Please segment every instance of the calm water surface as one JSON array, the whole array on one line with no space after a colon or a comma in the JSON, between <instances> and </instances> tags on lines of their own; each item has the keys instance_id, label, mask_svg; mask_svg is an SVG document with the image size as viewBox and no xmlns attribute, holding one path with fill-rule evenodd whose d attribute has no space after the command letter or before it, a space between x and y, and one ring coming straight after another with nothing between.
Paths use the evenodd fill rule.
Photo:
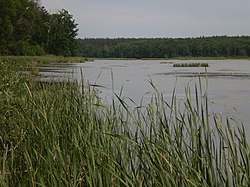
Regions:
<instances>
[{"instance_id":1,"label":"calm water surface","mask_svg":"<svg viewBox=\"0 0 250 187\"><path fill-rule=\"evenodd\" d=\"M154 90L149 82L151 80L159 91L163 93L166 100L171 100L171 96L174 88L176 88L176 94L179 99L184 98L185 89L189 84L194 91L194 85L199 83L199 77L201 76L203 90L207 91L210 103L211 110L215 113L224 114L235 117L240 118L243 122L250 137L250 60L244 60L172 60L96 60L93 62L70 64L52 65L45 67L41 67L41 73L43 81L54 79L74 79L79 81L83 78L91 84L103 86L105 88L98 88L100 91L100 95L103 99L110 100L113 95L112 88L118 95L123 87L122 96L125 98L129 98L139 104L142 98L147 103L154 92ZM209 68L191 67L173 67L174 63L194 63L209 63ZM207 79L202 76L207 71Z\"/></svg>"}]
</instances>

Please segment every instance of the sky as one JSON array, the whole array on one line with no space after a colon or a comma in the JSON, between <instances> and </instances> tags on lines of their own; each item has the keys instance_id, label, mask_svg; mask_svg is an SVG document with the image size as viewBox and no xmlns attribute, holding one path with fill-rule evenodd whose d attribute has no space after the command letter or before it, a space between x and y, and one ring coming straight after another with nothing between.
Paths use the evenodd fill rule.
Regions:
<instances>
[{"instance_id":1,"label":"sky","mask_svg":"<svg viewBox=\"0 0 250 187\"><path fill-rule=\"evenodd\" d=\"M250 0L40 0L40 3L50 12L54 12L63 9L69 10L78 25L78 38L115 38L119 37L132 38L179 38L207 36L219 36L224 35L233 36L250 35Z\"/></svg>"}]
</instances>

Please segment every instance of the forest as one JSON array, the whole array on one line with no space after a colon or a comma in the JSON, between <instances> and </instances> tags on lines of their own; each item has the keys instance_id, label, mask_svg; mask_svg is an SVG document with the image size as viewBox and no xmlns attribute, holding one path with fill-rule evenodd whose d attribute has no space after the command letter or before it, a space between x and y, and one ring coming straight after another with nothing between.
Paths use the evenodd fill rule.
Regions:
<instances>
[{"instance_id":1,"label":"forest","mask_svg":"<svg viewBox=\"0 0 250 187\"><path fill-rule=\"evenodd\" d=\"M250 56L250 36L236 36L232 37L226 36L214 36L212 37L184 38L115 38L117 39L102 38L96 39L92 38L78 39L79 46L79 50L78 55L83 56L89 57L106 58L165 58L188 57L224 57L229 58L246 57Z\"/></svg>"},{"instance_id":2,"label":"forest","mask_svg":"<svg viewBox=\"0 0 250 187\"><path fill-rule=\"evenodd\" d=\"M0 0L0 55L29 56L41 56L49 54L61 56L77 56L97 58L167 58L190 57L224 57L229 58L250 57L250 36L218 36L190 38L101 38L76 38L78 33L78 25L71 14L67 10L63 9L52 13L47 11L38 0Z\"/></svg>"},{"instance_id":3,"label":"forest","mask_svg":"<svg viewBox=\"0 0 250 187\"><path fill-rule=\"evenodd\" d=\"M19 55L23 56L27 55L29 56L50 54L68 56L72 56L76 55L77 45L75 38L77 35L77 25L73 17L68 11L63 9L53 13L49 13L37 0L0 0L0 55Z\"/></svg>"}]
</instances>

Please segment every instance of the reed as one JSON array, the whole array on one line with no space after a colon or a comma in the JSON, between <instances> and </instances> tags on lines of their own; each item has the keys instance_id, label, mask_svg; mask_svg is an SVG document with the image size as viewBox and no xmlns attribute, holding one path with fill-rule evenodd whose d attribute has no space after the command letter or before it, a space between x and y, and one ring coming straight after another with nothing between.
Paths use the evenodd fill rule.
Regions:
<instances>
[{"instance_id":1,"label":"reed","mask_svg":"<svg viewBox=\"0 0 250 187\"><path fill-rule=\"evenodd\" d=\"M35 62L39 64L50 63L82 63L88 61L92 61L94 60L90 58L80 57L68 57L58 56L49 55L45 56L0 56L0 62L16 63L25 64Z\"/></svg>"},{"instance_id":2,"label":"reed","mask_svg":"<svg viewBox=\"0 0 250 187\"><path fill-rule=\"evenodd\" d=\"M202 93L201 86L195 86L193 95L190 88L186 88L186 99L180 103L173 92L172 102L166 102L162 94L156 90L148 104L132 107L121 97L116 94L112 105L107 104L99 97L95 88L86 85L80 89L77 83L44 83L30 84L28 80L15 81L19 76L13 78L11 90L6 90L5 83L0 81L1 91L0 130L0 186L7 186L250 186L250 151L243 125L238 124L229 118L216 115L210 111L206 93Z\"/></svg>"},{"instance_id":3,"label":"reed","mask_svg":"<svg viewBox=\"0 0 250 187\"><path fill-rule=\"evenodd\" d=\"M178 64L173 64L173 67L209 67L208 63L176 63Z\"/></svg>"}]
</instances>

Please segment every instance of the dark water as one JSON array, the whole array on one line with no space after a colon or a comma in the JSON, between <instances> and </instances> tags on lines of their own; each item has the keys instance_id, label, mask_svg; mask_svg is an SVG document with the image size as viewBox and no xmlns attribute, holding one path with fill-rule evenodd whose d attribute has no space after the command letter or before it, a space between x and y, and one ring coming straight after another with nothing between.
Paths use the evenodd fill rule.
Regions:
<instances>
[{"instance_id":1,"label":"dark water","mask_svg":"<svg viewBox=\"0 0 250 187\"><path fill-rule=\"evenodd\" d=\"M146 103L151 97L155 91L148 81L152 81L157 89L164 94L166 101L171 100L172 92L175 87L177 98L182 99L185 95L185 87L190 86L192 91L195 84L199 84L199 77L201 79L203 91L208 93L211 111L218 114L222 114L235 117L242 120L249 135L250 135L250 61L246 60L184 60L186 61L178 60L96 60L93 62L88 62L84 63L52 65L45 67L41 67L42 81L52 80L73 79L80 81L82 78L91 84L96 85L100 85L105 88L99 88L101 97L108 100L112 98L114 92L119 94L122 87L122 97L129 98L139 104L143 97ZM205 69L204 67L173 67L173 63L208 63L209 67Z\"/></svg>"}]
</instances>

